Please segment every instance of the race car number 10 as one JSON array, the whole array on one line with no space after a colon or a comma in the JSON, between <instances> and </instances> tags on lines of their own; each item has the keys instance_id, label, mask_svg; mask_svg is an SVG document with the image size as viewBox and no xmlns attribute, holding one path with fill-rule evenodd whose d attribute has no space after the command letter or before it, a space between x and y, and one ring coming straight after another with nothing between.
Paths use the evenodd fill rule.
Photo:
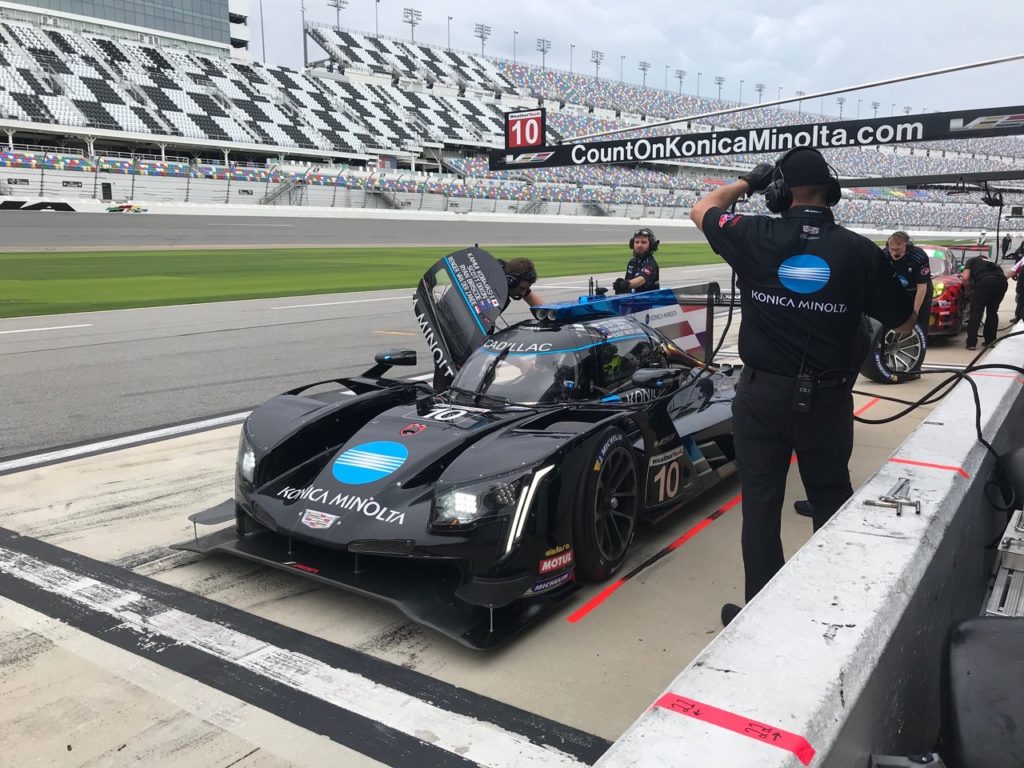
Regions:
<instances>
[{"instance_id":1,"label":"race car number 10","mask_svg":"<svg viewBox=\"0 0 1024 768\"><path fill-rule=\"evenodd\" d=\"M678 497L683 489L683 481L685 477L685 471L682 465L684 453L683 448L678 448L672 451L651 458L649 465L647 492L648 505L656 505L668 502Z\"/></svg>"}]
</instances>

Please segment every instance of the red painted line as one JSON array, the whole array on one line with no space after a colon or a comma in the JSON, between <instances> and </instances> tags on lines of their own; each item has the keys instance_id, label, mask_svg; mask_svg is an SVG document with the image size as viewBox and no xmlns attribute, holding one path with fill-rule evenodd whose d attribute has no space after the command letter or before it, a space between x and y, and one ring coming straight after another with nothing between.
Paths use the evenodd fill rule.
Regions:
<instances>
[{"instance_id":1,"label":"red painted line","mask_svg":"<svg viewBox=\"0 0 1024 768\"><path fill-rule=\"evenodd\" d=\"M880 398L879 399L877 396L858 409L854 411L854 416L859 416L875 405L880 402Z\"/></svg>"},{"instance_id":2,"label":"red painted line","mask_svg":"<svg viewBox=\"0 0 1024 768\"><path fill-rule=\"evenodd\" d=\"M960 467L911 460L893 457L889 459L889 462L929 468L933 468L956 472L969 480L970 475Z\"/></svg>"},{"instance_id":3,"label":"red painted line","mask_svg":"<svg viewBox=\"0 0 1024 768\"><path fill-rule=\"evenodd\" d=\"M625 583L625 579L619 579L606 587L605 589L568 617L567 620L571 623L576 623L587 615L598 606L620 587Z\"/></svg>"},{"instance_id":4,"label":"red painted line","mask_svg":"<svg viewBox=\"0 0 1024 768\"><path fill-rule=\"evenodd\" d=\"M982 376L1004 378L1010 378L1014 379L1019 383L1024 383L1024 377L1017 374L1005 374L981 372L971 372L969 376Z\"/></svg>"},{"instance_id":5,"label":"red painted line","mask_svg":"<svg viewBox=\"0 0 1024 768\"><path fill-rule=\"evenodd\" d=\"M805 766L809 765L815 754L815 750L804 737L783 730L774 726L757 721L671 693L665 693L653 705L700 721L726 729L771 746L791 752Z\"/></svg>"},{"instance_id":6,"label":"red painted line","mask_svg":"<svg viewBox=\"0 0 1024 768\"><path fill-rule=\"evenodd\" d=\"M571 623L577 623L602 603L630 579L685 543L694 537L701 531L731 509L740 503L743 494L737 494L734 498L702 520L681 536L666 546L660 551L608 586L578 609L566 618Z\"/></svg>"}]
</instances>

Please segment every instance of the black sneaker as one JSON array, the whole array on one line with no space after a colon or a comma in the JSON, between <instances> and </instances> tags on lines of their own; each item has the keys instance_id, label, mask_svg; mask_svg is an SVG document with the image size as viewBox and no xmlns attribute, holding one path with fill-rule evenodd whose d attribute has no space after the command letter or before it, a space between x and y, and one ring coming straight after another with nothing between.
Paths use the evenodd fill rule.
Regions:
<instances>
[{"instance_id":1,"label":"black sneaker","mask_svg":"<svg viewBox=\"0 0 1024 768\"><path fill-rule=\"evenodd\" d=\"M967 345L966 348L969 351L974 351L978 348L977 347L976 345Z\"/></svg>"},{"instance_id":2,"label":"black sneaker","mask_svg":"<svg viewBox=\"0 0 1024 768\"><path fill-rule=\"evenodd\" d=\"M736 617L742 609L740 606L731 603L727 603L722 606L720 617L723 627L727 627Z\"/></svg>"},{"instance_id":3,"label":"black sneaker","mask_svg":"<svg viewBox=\"0 0 1024 768\"><path fill-rule=\"evenodd\" d=\"M798 515L810 518L813 517L813 510L808 500L799 500L794 503L794 509Z\"/></svg>"}]
</instances>

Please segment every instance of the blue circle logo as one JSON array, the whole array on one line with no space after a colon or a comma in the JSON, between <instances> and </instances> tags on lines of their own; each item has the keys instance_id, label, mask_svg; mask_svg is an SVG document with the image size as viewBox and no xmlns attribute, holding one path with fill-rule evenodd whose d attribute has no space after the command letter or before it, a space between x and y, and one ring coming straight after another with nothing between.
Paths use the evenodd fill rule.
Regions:
<instances>
[{"instance_id":1,"label":"blue circle logo","mask_svg":"<svg viewBox=\"0 0 1024 768\"><path fill-rule=\"evenodd\" d=\"M830 268L827 262L818 256L806 254L789 257L778 267L778 275L784 287L796 293L807 294L816 292L824 288L828 284L830 277Z\"/></svg>"},{"instance_id":2,"label":"blue circle logo","mask_svg":"<svg viewBox=\"0 0 1024 768\"><path fill-rule=\"evenodd\" d=\"M399 469L405 462L408 457L408 450L403 444L390 441L376 441L355 446L343 452L335 459L332 469L335 479L344 484L353 485L361 485L381 480Z\"/></svg>"}]
</instances>

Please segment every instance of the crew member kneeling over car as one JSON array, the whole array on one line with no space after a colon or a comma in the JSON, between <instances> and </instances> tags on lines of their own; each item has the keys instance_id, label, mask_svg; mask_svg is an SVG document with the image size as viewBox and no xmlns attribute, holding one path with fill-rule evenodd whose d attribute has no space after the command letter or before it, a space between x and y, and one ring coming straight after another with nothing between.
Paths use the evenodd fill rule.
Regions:
<instances>
[{"instance_id":1,"label":"crew member kneeling over car","mask_svg":"<svg viewBox=\"0 0 1024 768\"><path fill-rule=\"evenodd\" d=\"M821 154L812 148L797 148L784 153L774 165L762 164L736 182L713 191L695 204L690 216L716 252L737 272L743 318L739 333L739 352L744 365L733 406L736 457L743 493L742 545L746 600L750 601L784 564L781 536L781 513L791 455L795 450L800 473L814 511L815 531L852 495L848 465L853 443L852 386L859 364L861 314L865 313L902 332L910 331L917 319L908 297L879 248L871 241L836 224L830 208L842 198L838 180ZM782 214L781 218L731 213L728 209L746 194L764 191L768 210ZM741 608L727 603L722 610L722 622L728 624Z\"/></svg>"},{"instance_id":2,"label":"crew member kneeling over car","mask_svg":"<svg viewBox=\"0 0 1024 768\"><path fill-rule=\"evenodd\" d=\"M628 244L634 253L627 265L625 276L614 281L613 288L616 294L651 291L660 289L659 274L659 267L654 257L659 245L659 241L650 228L645 227L636 229Z\"/></svg>"}]
</instances>

